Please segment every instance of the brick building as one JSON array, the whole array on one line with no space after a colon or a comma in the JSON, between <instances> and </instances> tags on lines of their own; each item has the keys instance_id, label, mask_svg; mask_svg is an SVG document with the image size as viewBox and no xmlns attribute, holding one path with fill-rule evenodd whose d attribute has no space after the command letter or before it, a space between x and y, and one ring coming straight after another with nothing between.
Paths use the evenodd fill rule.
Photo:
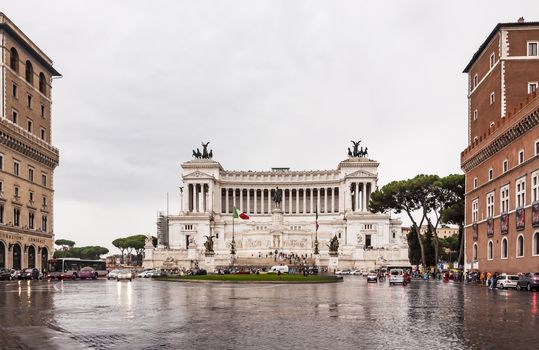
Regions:
<instances>
[{"instance_id":1,"label":"brick building","mask_svg":"<svg viewBox=\"0 0 539 350\"><path fill-rule=\"evenodd\" d=\"M539 99L537 92L539 77L539 22L525 22L521 19L515 23L501 23L496 26L474 55L464 70L468 75L469 145L461 154L461 166L466 175L465 264L466 269L514 273L539 270Z\"/></svg>"},{"instance_id":2,"label":"brick building","mask_svg":"<svg viewBox=\"0 0 539 350\"><path fill-rule=\"evenodd\" d=\"M38 47L12 22L0 12L0 61L1 65L0 120L0 267L5 267L19 269L29 267L43 268L53 248L53 172L59 161L59 152L51 143L51 78L61 76L53 67L50 58Z\"/></svg>"}]
</instances>

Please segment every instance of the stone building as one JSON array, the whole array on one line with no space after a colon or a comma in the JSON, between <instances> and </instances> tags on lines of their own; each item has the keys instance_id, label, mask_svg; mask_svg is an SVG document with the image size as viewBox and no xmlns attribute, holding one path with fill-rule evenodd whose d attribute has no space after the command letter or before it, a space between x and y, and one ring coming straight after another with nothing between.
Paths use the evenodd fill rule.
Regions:
<instances>
[{"instance_id":1,"label":"stone building","mask_svg":"<svg viewBox=\"0 0 539 350\"><path fill-rule=\"evenodd\" d=\"M521 19L515 23L501 23L496 26L463 71L469 76L468 98L469 104L469 145L461 154L461 166L466 175L465 236L465 268L485 271L514 273L539 270L539 99L537 92L539 77L539 22L525 22Z\"/></svg>"},{"instance_id":2,"label":"stone building","mask_svg":"<svg viewBox=\"0 0 539 350\"><path fill-rule=\"evenodd\" d=\"M161 215L158 221L158 249L147 249L144 265L148 267L170 265L173 261L177 266L189 267L204 260L207 237L214 236L214 257L216 266L228 266L231 261L231 243L234 236L236 252L235 257L246 264L257 265L264 261L270 264L275 253L304 255L324 265L329 264L329 240L336 236L338 240L338 267L361 268L374 268L390 264L409 265L406 238L402 236L401 221L379 213L373 214L368 209L370 194L377 189L378 169L379 163L364 156L350 156L333 170L292 171L287 168L274 168L270 171L235 171L225 170L220 163L209 158L196 159L183 163L183 191L181 212L173 215ZM234 206L248 215L250 220L233 219ZM275 193L282 190L282 200L280 204L273 200ZM319 256L313 256L315 241L319 243ZM319 228L316 233L316 211L318 215Z\"/></svg>"},{"instance_id":3,"label":"stone building","mask_svg":"<svg viewBox=\"0 0 539 350\"><path fill-rule=\"evenodd\" d=\"M51 143L51 84L53 77L61 76L53 66L51 59L14 24L4 14L0 13L1 70L0 117L0 266L18 269L29 267L43 268L53 248L53 172L59 161L59 152Z\"/></svg>"}]
</instances>

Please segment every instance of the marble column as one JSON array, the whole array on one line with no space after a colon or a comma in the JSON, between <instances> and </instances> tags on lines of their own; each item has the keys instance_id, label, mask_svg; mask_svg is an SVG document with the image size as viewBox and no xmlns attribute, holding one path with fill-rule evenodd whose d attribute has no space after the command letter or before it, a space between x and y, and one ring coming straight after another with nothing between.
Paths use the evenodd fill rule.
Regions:
<instances>
[{"instance_id":1,"label":"marble column","mask_svg":"<svg viewBox=\"0 0 539 350\"><path fill-rule=\"evenodd\" d=\"M232 210L233 212L233 208L236 207L236 188L233 188L232 191L233 191L232 204Z\"/></svg>"},{"instance_id":2,"label":"marble column","mask_svg":"<svg viewBox=\"0 0 539 350\"><path fill-rule=\"evenodd\" d=\"M314 213L313 206L313 188L310 188L309 191L309 198L310 204L309 209L309 213Z\"/></svg>"},{"instance_id":3,"label":"marble column","mask_svg":"<svg viewBox=\"0 0 539 350\"><path fill-rule=\"evenodd\" d=\"M260 213L262 214L266 213L264 211L264 189L261 189L260 204Z\"/></svg>"},{"instance_id":4,"label":"marble column","mask_svg":"<svg viewBox=\"0 0 539 350\"><path fill-rule=\"evenodd\" d=\"M258 198L257 194L257 190L255 187L254 192L254 214L257 214L258 212L258 207L257 202Z\"/></svg>"},{"instance_id":5,"label":"marble column","mask_svg":"<svg viewBox=\"0 0 539 350\"><path fill-rule=\"evenodd\" d=\"M225 208L227 215L229 212L229 189L227 188L225 188Z\"/></svg>"},{"instance_id":6,"label":"marble column","mask_svg":"<svg viewBox=\"0 0 539 350\"><path fill-rule=\"evenodd\" d=\"M304 215L306 212L306 189L304 188L302 189L303 193L302 191L303 197L303 207L302 211Z\"/></svg>"},{"instance_id":7,"label":"marble column","mask_svg":"<svg viewBox=\"0 0 539 350\"><path fill-rule=\"evenodd\" d=\"M318 188L317 191L317 208L318 212L322 213L321 212L320 203L321 203L320 192L320 188Z\"/></svg>"},{"instance_id":8,"label":"marble column","mask_svg":"<svg viewBox=\"0 0 539 350\"><path fill-rule=\"evenodd\" d=\"M247 209L246 209L248 214L251 214L250 196L250 189L247 189L247 198L246 196L247 204Z\"/></svg>"},{"instance_id":9,"label":"marble column","mask_svg":"<svg viewBox=\"0 0 539 350\"><path fill-rule=\"evenodd\" d=\"M331 189L331 212L334 213L335 211L335 189L333 186Z\"/></svg>"}]
</instances>

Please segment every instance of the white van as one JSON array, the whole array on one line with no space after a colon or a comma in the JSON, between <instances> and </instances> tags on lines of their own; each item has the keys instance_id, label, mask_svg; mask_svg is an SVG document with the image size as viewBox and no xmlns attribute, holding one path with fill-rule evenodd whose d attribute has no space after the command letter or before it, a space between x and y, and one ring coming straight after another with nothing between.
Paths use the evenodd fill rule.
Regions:
<instances>
[{"instance_id":1,"label":"white van","mask_svg":"<svg viewBox=\"0 0 539 350\"><path fill-rule=\"evenodd\" d=\"M406 286L406 282L403 274L405 270L401 269L392 269L390 270L389 283L391 285L397 284L401 284L404 286Z\"/></svg>"},{"instance_id":2,"label":"white van","mask_svg":"<svg viewBox=\"0 0 539 350\"><path fill-rule=\"evenodd\" d=\"M275 265L277 266L272 266L268 273L279 273L277 272L284 273L289 273L289 267L286 265Z\"/></svg>"}]
</instances>

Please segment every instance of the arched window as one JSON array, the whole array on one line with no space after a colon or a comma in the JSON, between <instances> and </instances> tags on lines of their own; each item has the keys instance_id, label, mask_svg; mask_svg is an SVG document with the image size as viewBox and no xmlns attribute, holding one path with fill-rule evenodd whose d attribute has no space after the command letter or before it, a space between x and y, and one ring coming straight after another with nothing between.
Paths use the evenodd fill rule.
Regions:
<instances>
[{"instance_id":1,"label":"arched window","mask_svg":"<svg viewBox=\"0 0 539 350\"><path fill-rule=\"evenodd\" d=\"M493 242L490 240L488 243L487 256L488 260L492 260L493 258Z\"/></svg>"},{"instance_id":2,"label":"arched window","mask_svg":"<svg viewBox=\"0 0 539 350\"><path fill-rule=\"evenodd\" d=\"M13 46L10 51L10 68L14 70L14 71L18 73L19 63L19 56L17 51Z\"/></svg>"},{"instance_id":3,"label":"arched window","mask_svg":"<svg viewBox=\"0 0 539 350\"><path fill-rule=\"evenodd\" d=\"M34 74L33 67L30 61L27 60L26 63L25 75L26 81L30 83L31 84L33 84L33 78Z\"/></svg>"},{"instance_id":4,"label":"arched window","mask_svg":"<svg viewBox=\"0 0 539 350\"><path fill-rule=\"evenodd\" d=\"M534 234L533 243L533 255L539 255L539 232L537 232Z\"/></svg>"},{"instance_id":5,"label":"arched window","mask_svg":"<svg viewBox=\"0 0 539 350\"><path fill-rule=\"evenodd\" d=\"M46 80L45 75L41 72L39 75L39 90L42 94L46 94Z\"/></svg>"},{"instance_id":6,"label":"arched window","mask_svg":"<svg viewBox=\"0 0 539 350\"><path fill-rule=\"evenodd\" d=\"M524 239L522 235L519 235L517 239L517 257L523 257L524 255Z\"/></svg>"},{"instance_id":7,"label":"arched window","mask_svg":"<svg viewBox=\"0 0 539 350\"><path fill-rule=\"evenodd\" d=\"M506 259L508 256L508 243L507 238L504 237L502 240L501 249L501 257L502 259Z\"/></svg>"},{"instance_id":8,"label":"arched window","mask_svg":"<svg viewBox=\"0 0 539 350\"><path fill-rule=\"evenodd\" d=\"M474 243L473 248L473 261L477 261L478 249L477 243Z\"/></svg>"}]
</instances>

